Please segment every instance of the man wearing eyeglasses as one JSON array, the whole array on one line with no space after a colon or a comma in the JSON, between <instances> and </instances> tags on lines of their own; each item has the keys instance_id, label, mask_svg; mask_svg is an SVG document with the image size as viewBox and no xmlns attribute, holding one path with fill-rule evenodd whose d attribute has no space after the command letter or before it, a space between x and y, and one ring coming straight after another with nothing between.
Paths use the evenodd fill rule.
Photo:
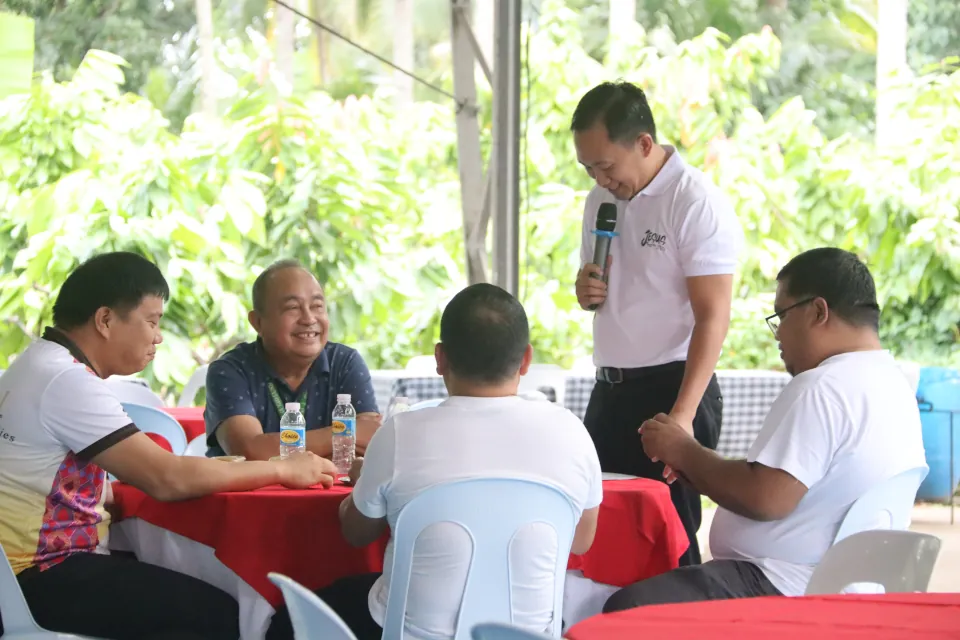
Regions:
<instances>
[{"instance_id":1,"label":"man wearing eyeglasses","mask_svg":"<svg viewBox=\"0 0 960 640\"><path fill-rule=\"evenodd\" d=\"M652 604L774 595L802 596L815 568L833 542L851 505L868 491L904 471L926 467L916 396L891 354L882 348L878 333L880 313L873 280L866 266L853 254L832 247L808 251L791 260L780 272L773 314L766 319L778 341L786 368L794 377L774 403L745 460L726 460L699 444L672 418L660 414L640 427L645 452L671 466L680 476L719 505L709 536L713 560L697 567L684 567L619 590L606 602L605 612ZM895 512L913 505L885 504Z\"/></svg>"}]
</instances>

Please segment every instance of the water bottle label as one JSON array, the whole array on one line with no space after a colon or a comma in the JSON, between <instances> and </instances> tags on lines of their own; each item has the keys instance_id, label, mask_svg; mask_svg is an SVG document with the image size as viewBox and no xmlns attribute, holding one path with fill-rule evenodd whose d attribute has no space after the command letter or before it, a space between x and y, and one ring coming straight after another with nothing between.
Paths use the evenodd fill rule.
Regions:
<instances>
[{"instance_id":1,"label":"water bottle label","mask_svg":"<svg viewBox=\"0 0 960 640\"><path fill-rule=\"evenodd\" d=\"M355 433L355 418L339 418L334 420L332 426L332 432L337 435L344 435L353 436Z\"/></svg>"},{"instance_id":2,"label":"water bottle label","mask_svg":"<svg viewBox=\"0 0 960 640\"><path fill-rule=\"evenodd\" d=\"M305 428L285 427L280 431L280 440L284 445L293 446L298 446L305 445Z\"/></svg>"}]
</instances>

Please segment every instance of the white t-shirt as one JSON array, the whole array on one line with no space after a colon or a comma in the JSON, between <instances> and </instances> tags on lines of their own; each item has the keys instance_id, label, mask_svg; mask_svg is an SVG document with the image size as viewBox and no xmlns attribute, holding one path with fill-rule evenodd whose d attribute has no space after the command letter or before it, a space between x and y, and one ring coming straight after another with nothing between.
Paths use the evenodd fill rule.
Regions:
<instances>
[{"instance_id":1,"label":"white t-shirt","mask_svg":"<svg viewBox=\"0 0 960 640\"><path fill-rule=\"evenodd\" d=\"M402 508L422 491L435 485L456 480L487 477L527 479L553 485L569 497L579 514L600 504L602 497L602 477L596 450L583 424L570 412L552 403L531 401L516 397L485 398L453 396L436 407L396 415L379 429L367 447L362 474L352 494L357 510L369 518L387 518L392 529ZM462 529L447 522L428 527L416 543L407 606L405 638L452 638L463 590L471 546ZM545 525L532 525L519 532L513 548L513 589L515 625L543 632L551 622L556 542L553 530ZM372 617L382 625L385 615L393 553L392 540L385 553L384 574L370 591L369 604Z\"/></svg>"},{"instance_id":2,"label":"white t-shirt","mask_svg":"<svg viewBox=\"0 0 960 640\"><path fill-rule=\"evenodd\" d=\"M844 353L825 360L818 367L794 377L774 403L746 459L788 472L809 489L794 511L781 521L756 522L719 507L710 532L710 550L715 559L749 560L760 567L774 586L787 596L803 595L813 570L832 543L851 504L876 485L904 471L926 465L918 407L914 395L893 357L886 351Z\"/></svg>"},{"instance_id":3,"label":"white t-shirt","mask_svg":"<svg viewBox=\"0 0 960 640\"><path fill-rule=\"evenodd\" d=\"M617 200L607 189L596 186L587 197L584 210L580 266L593 262L597 211L602 203L615 203L618 210L616 230L620 235L612 239L610 251L613 261L608 280L608 296L594 316L594 364L603 367L638 368L685 360L694 325L694 318L686 286L686 277L734 274L743 242L743 233L733 208L719 190L701 171L686 164L674 148L665 145L669 158L655 178L630 201Z\"/></svg>"},{"instance_id":4,"label":"white t-shirt","mask_svg":"<svg viewBox=\"0 0 960 640\"><path fill-rule=\"evenodd\" d=\"M67 341L69 347L42 338L27 348L0 378L0 541L16 574L34 565L46 570L74 553L105 552L109 519L104 509L105 472L89 460L106 449L138 431L104 381L85 364L85 358Z\"/></svg>"}]
</instances>

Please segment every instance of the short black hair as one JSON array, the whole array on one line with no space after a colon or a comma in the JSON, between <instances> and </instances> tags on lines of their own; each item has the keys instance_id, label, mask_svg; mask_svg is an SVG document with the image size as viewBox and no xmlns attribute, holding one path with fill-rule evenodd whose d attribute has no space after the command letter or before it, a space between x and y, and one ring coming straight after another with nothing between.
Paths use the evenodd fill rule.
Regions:
<instances>
[{"instance_id":1,"label":"short black hair","mask_svg":"<svg viewBox=\"0 0 960 640\"><path fill-rule=\"evenodd\" d=\"M305 269L299 261L292 259L283 259L273 263L264 270L255 280L252 290L252 301L254 310L262 315L265 311L266 304L267 290L270 278L277 272L292 268L301 269Z\"/></svg>"},{"instance_id":2,"label":"short black hair","mask_svg":"<svg viewBox=\"0 0 960 640\"><path fill-rule=\"evenodd\" d=\"M104 306L124 315L139 306L146 296L156 296L168 301L170 293L168 284L157 266L139 254L128 252L112 252L94 256L81 264L69 275L58 293L53 310L53 319L56 327L63 330L70 330L85 324Z\"/></svg>"},{"instance_id":3,"label":"short black hair","mask_svg":"<svg viewBox=\"0 0 960 640\"><path fill-rule=\"evenodd\" d=\"M469 286L458 293L443 310L440 326L440 340L452 373L461 378L475 382L492 384L503 382L518 371L530 339L528 319L524 308L516 298L506 291L492 284L481 283Z\"/></svg>"},{"instance_id":4,"label":"short black hair","mask_svg":"<svg viewBox=\"0 0 960 640\"><path fill-rule=\"evenodd\" d=\"M777 280L783 284L788 295L797 300L819 297L825 300L830 310L851 325L879 330L880 309L878 305L874 280L867 266L853 253L836 248L825 247L810 250L800 254L789 261L778 273Z\"/></svg>"},{"instance_id":5,"label":"short black hair","mask_svg":"<svg viewBox=\"0 0 960 640\"><path fill-rule=\"evenodd\" d=\"M611 141L631 146L642 133L649 134L655 142L657 138L655 122L646 96L641 88L631 83L630 82L605 82L588 91L581 99L574 112L570 129L575 132L586 131L602 121Z\"/></svg>"}]
</instances>

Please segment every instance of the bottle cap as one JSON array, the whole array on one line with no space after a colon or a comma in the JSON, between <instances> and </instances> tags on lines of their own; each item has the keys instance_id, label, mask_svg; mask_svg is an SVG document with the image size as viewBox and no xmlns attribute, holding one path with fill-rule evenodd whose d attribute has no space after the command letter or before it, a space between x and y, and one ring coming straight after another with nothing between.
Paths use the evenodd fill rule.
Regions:
<instances>
[{"instance_id":1,"label":"bottle cap","mask_svg":"<svg viewBox=\"0 0 960 640\"><path fill-rule=\"evenodd\" d=\"M351 394L337 394L337 402L341 404L349 404L351 401Z\"/></svg>"},{"instance_id":2,"label":"bottle cap","mask_svg":"<svg viewBox=\"0 0 960 640\"><path fill-rule=\"evenodd\" d=\"M284 405L286 411L290 412L291 411L295 411L300 412L300 402L289 402Z\"/></svg>"}]
</instances>

